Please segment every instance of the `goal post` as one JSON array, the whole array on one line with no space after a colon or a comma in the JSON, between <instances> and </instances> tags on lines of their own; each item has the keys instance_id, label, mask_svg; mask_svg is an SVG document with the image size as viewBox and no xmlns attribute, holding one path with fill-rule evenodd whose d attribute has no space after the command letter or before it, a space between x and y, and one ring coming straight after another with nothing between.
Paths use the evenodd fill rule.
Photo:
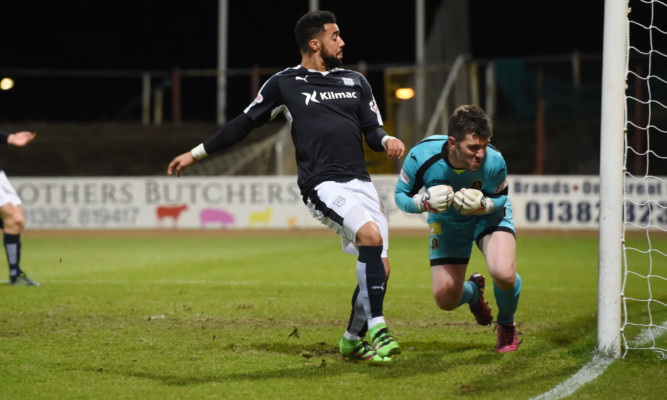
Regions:
<instances>
[{"instance_id":1,"label":"goal post","mask_svg":"<svg viewBox=\"0 0 667 400\"><path fill-rule=\"evenodd\" d=\"M667 359L667 245L667 202L664 195L667 191L667 129L667 55L664 49L667 44L667 31L659 26L667 20L667 0L605 0L602 83L600 149L600 173L597 350L603 354L617 358L626 356L629 350L653 350L662 358Z\"/></svg>"},{"instance_id":2,"label":"goal post","mask_svg":"<svg viewBox=\"0 0 667 400\"><path fill-rule=\"evenodd\" d=\"M597 347L599 351L617 358L621 353L621 312L623 213L623 175L624 155L625 103L627 43L627 22L628 0L606 0L604 11L604 28L603 51L600 146L600 213L599 230Z\"/></svg>"}]
</instances>

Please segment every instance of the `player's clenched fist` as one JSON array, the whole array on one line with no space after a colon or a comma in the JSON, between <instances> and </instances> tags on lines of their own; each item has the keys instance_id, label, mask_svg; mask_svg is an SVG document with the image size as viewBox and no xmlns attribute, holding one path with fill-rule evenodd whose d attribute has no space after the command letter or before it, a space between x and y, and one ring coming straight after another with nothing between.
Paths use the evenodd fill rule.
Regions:
<instances>
[{"instance_id":1,"label":"player's clenched fist","mask_svg":"<svg viewBox=\"0 0 667 400\"><path fill-rule=\"evenodd\" d=\"M450 206L452 202L454 194L452 187L447 185L438 185L425 189L424 194L417 194L413 196L413 201L421 213L426 211L436 213L441 213L447 210Z\"/></svg>"},{"instance_id":2,"label":"player's clenched fist","mask_svg":"<svg viewBox=\"0 0 667 400\"><path fill-rule=\"evenodd\" d=\"M476 189L467 188L462 188L454 194L454 198L453 200L455 209L463 215L481 215L490 213L493 209L493 204L492 200L485 197L482 192Z\"/></svg>"}]
</instances>

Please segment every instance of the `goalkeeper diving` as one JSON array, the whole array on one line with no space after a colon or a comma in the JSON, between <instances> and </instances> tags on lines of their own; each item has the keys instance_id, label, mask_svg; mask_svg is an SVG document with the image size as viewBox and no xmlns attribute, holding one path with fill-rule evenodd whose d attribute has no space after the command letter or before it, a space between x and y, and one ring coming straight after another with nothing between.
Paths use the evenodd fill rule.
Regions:
<instances>
[{"instance_id":1,"label":"goalkeeper diving","mask_svg":"<svg viewBox=\"0 0 667 400\"><path fill-rule=\"evenodd\" d=\"M518 350L518 340L514 317L518 304L522 281L516 270L516 248L515 231L508 192L507 167L502 154L490 144L493 124L483 110L476 106L466 105L456 109L449 120L448 135L436 135L428 137L418 143L409 151L401 170L395 192L396 203L402 211L410 213L427 213L430 232L430 260L433 295L437 305L444 310L451 311L467 303L478 324L489 325L493 322L492 312L484 298L485 276L475 273L465 280L474 242L483 254L491 277L498 310L496 318L497 341L495 351L501 353Z\"/></svg>"}]
</instances>

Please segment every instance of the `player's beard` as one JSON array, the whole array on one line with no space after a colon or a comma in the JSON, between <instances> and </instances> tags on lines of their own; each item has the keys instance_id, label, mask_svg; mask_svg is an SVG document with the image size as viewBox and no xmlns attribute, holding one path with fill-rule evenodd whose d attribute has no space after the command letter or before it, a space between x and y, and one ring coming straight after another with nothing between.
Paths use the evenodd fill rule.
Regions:
<instances>
[{"instance_id":1,"label":"player's beard","mask_svg":"<svg viewBox=\"0 0 667 400\"><path fill-rule=\"evenodd\" d=\"M327 53L323 51L322 53L322 57L325 64L326 69L329 70L340 67L342 64L342 59L338 59L335 54L333 55Z\"/></svg>"}]
</instances>

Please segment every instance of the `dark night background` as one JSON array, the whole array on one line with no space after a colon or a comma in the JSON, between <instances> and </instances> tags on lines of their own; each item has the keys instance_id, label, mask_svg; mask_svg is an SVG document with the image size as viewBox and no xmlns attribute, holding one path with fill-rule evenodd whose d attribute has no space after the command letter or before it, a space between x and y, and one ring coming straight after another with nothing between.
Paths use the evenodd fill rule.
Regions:
<instances>
[{"instance_id":1,"label":"dark night background","mask_svg":"<svg viewBox=\"0 0 667 400\"><path fill-rule=\"evenodd\" d=\"M70 0L61 2L45 1L13 1L3 3L0 72L22 69L58 71L77 70L113 71L168 71L174 68L217 68L217 0L106 1ZM473 58L516 57L568 54L576 50L585 53L601 53L604 4L603 0L558 2L471 0L469 4L471 51ZM122 111L129 101L127 91L137 92L140 84L130 79L68 77L64 79L45 79L33 76L17 76L15 90L0 93L0 121L43 120L111 120L124 118ZM335 11L345 42L345 64L355 64L362 60L369 64L409 64L414 62L415 6L413 1L358 0L353 2L320 0L320 9ZM258 66L282 68L298 64L300 57L293 36L294 23L309 7L309 1L231 1L229 7L229 42L228 65L230 69ZM202 79L183 85L184 119L214 119L215 95L214 81ZM227 114L233 117L250 102L247 81L230 81ZM441 0L426 0L427 25L431 23L430 19ZM199 104L196 110L189 110L186 101L195 97ZM378 98L382 84L371 81Z\"/></svg>"},{"instance_id":2,"label":"dark night background","mask_svg":"<svg viewBox=\"0 0 667 400\"><path fill-rule=\"evenodd\" d=\"M218 0L127 0L105 1L75 0L59 1L4 1L1 11L2 20L0 76L11 76L15 81L14 89L0 92L0 129L13 131L21 129L37 130L40 138L27 152L2 150L3 165L12 166L11 175L147 175L163 173L165 161L209 137L216 130L217 83L211 72L217 68L218 32ZM468 21L460 21L467 38L449 37L443 40L469 40L470 56L479 63L482 89L485 65L493 61L498 79L496 99L494 142L512 162L512 173L535 173L543 163L545 174L597 174L599 165L600 111L604 9L604 0L518 1L468 0ZM240 113L253 99L250 68L261 67L260 84L277 71L301 62L292 30L297 19L309 10L309 1L229 1L228 76L225 116L229 120ZM363 61L368 67L367 76L386 122L388 122L383 70L387 67L415 66L415 1L365 0L345 1L319 0L319 8L335 12L345 45L344 66L355 69ZM150 73L152 90L164 93L162 124L142 125L141 94L143 73ZM537 74L544 73L545 119L544 161L536 164ZM181 76L180 97L181 124L173 124L171 73L175 69L210 73L204 76ZM426 0L426 36L441 5L451 0ZM581 83L574 84L572 55L581 54ZM29 161L27 154L46 160L57 169ZM633 15L642 15L643 2L632 0ZM565 138L577 138L576 150L562 145ZM245 143L266 137L261 133L251 135ZM387 128L389 132L403 138L404 132ZM81 146L80 152L58 150Z\"/></svg>"}]
</instances>

